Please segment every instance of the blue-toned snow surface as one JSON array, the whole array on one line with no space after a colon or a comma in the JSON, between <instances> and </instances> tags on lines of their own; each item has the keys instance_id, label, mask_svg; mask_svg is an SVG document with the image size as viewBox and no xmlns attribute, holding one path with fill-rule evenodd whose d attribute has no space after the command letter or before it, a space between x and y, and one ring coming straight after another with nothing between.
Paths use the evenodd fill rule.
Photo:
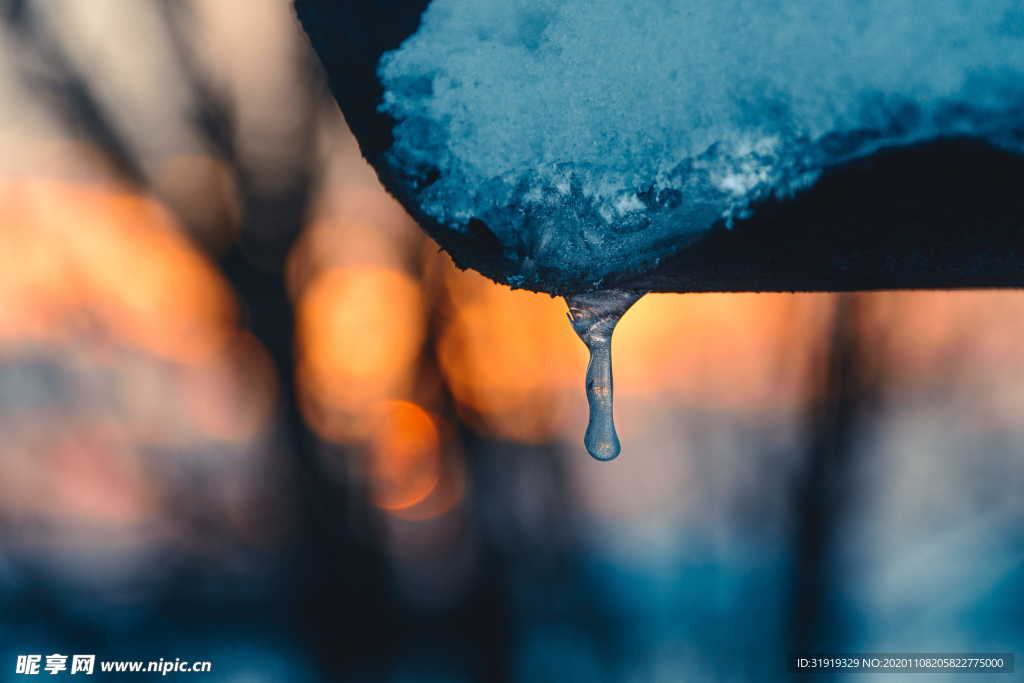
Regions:
<instances>
[{"instance_id":1,"label":"blue-toned snow surface","mask_svg":"<svg viewBox=\"0 0 1024 683\"><path fill-rule=\"evenodd\" d=\"M596 286L611 274L655 266L660 258L691 243L718 221L743 217L760 198L788 196L814 183L823 168L867 155L882 147L911 144L947 135L971 135L1020 151L1024 96L1024 5L1018 0L632 0L433 0L418 31L379 64L385 91L382 109L399 121L386 163L408 180L408 191L428 216L447 226L466 231L472 218L482 220L497 236L506 258L522 265L510 283L529 286L545 271L586 278Z\"/></svg>"}]
</instances>

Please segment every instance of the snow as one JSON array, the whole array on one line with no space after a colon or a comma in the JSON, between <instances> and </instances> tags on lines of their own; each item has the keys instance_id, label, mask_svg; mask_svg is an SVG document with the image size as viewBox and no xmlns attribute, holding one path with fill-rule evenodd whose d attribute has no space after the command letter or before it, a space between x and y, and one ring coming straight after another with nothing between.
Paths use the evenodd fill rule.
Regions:
<instances>
[{"instance_id":1,"label":"snow","mask_svg":"<svg viewBox=\"0 0 1024 683\"><path fill-rule=\"evenodd\" d=\"M513 282L530 287L547 271L598 282L617 272L646 268L668 253L691 244L716 223L745 216L760 199L789 196L814 183L824 168L870 154L882 147L911 144L947 135L971 135L1018 150L1024 121L1024 7L1016 0L633 0L433 0L417 33L381 60L379 74L386 91L381 109L398 121L386 162L409 179L408 191L426 214L444 225L466 232L471 218L481 220L495 233L508 259L520 265Z\"/></svg>"}]
</instances>

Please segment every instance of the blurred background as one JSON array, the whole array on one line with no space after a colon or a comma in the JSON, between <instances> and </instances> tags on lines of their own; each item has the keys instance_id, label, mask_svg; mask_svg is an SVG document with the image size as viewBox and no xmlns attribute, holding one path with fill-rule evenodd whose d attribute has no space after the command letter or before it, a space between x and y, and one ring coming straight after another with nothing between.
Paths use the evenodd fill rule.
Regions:
<instances>
[{"instance_id":1,"label":"blurred background","mask_svg":"<svg viewBox=\"0 0 1024 683\"><path fill-rule=\"evenodd\" d=\"M789 651L1024 651L1024 295L1014 292L931 292L836 295L648 295L625 316L615 337L617 418L625 451L615 463L595 463L583 450L585 349L569 328L563 300L505 288L456 267L384 191L361 158L285 0L0 0L0 680L14 680L15 654L83 652L110 659L212 659L215 681L381 681L438 683L476 681L785 681Z\"/></svg>"}]
</instances>

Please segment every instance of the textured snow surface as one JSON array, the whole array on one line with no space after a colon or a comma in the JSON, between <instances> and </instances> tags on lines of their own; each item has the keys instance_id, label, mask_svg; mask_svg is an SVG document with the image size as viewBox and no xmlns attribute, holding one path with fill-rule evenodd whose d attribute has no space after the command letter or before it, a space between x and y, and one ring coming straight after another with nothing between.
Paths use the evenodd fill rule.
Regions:
<instances>
[{"instance_id":1,"label":"textured snow surface","mask_svg":"<svg viewBox=\"0 0 1024 683\"><path fill-rule=\"evenodd\" d=\"M465 231L476 218L497 235L506 258L520 265L510 284L529 286L551 273L590 280L595 287L614 273L645 269L696 239L717 222L742 217L758 199L790 195L814 183L823 168L867 155L882 147L911 144L946 135L972 135L1024 152L1024 4L1019 0L477 0L433 0L418 32L380 62L380 76L386 91L381 109L399 121L387 162L425 213L444 225Z\"/></svg>"}]
</instances>

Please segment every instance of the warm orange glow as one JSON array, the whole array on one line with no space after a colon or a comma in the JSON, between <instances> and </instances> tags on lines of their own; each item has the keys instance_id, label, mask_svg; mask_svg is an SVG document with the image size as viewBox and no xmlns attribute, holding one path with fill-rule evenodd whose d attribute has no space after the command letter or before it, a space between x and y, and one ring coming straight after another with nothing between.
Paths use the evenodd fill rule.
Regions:
<instances>
[{"instance_id":1,"label":"warm orange glow","mask_svg":"<svg viewBox=\"0 0 1024 683\"><path fill-rule=\"evenodd\" d=\"M484 430L506 438L537 442L551 438L563 421L567 388L581 388L586 360L585 349L566 321L565 301L541 294L512 290L495 284L474 273L458 271L451 265L445 279L454 308L439 341L438 359L465 417Z\"/></svg>"},{"instance_id":2,"label":"warm orange glow","mask_svg":"<svg viewBox=\"0 0 1024 683\"><path fill-rule=\"evenodd\" d=\"M376 504L386 510L397 511L409 508L425 500L438 485L441 468L439 432L432 417L416 404L403 401L391 401L377 405L372 418L373 430L369 443L369 474Z\"/></svg>"},{"instance_id":3,"label":"warm orange glow","mask_svg":"<svg viewBox=\"0 0 1024 683\"><path fill-rule=\"evenodd\" d=\"M788 358L791 349L805 348L822 332L820 311L829 307L828 295L755 294L650 294L640 300L624 317L616 331L613 345L616 391L620 397L660 395L685 396L725 407L777 407L798 398L808 371L805 358Z\"/></svg>"},{"instance_id":4,"label":"warm orange glow","mask_svg":"<svg viewBox=\"0 0 1024 683\"><path fill-rule=\"evenodd\" d=\"M346 441L359 436L363 421L351 419L377 400L400 397L407 392L423 336L423 304L419 286L409 275L394 269L356 266L329 269L321 273L302 293L298 308L298 339L301 352L300 386L307 418L320 435L329 440Z\"/></svg>"},{"instance_id":5,"label":"warm orange glow","mask_svg":"<svg viewBox=\"0 0 1024 683\"><path fill-rule=\"evenodd\" d=\"M3 489L4 509L31 515L51 515L104 526L138 524L157 514L152 475L143 465L142 450L147 447L190 448L208 438L238 439L268 417L266 385L239 387L237 383L267 376L251 363L258 355L238 339L232 293L211 263L188 241L171 215L155 201L109 181L89 182L10 178L0 181L0 238L4 251L4 266L0 271L0 341L18 364L18 353L44 351L48 360L73 377L62 406L11 418L27 424L22 434L10 434L12 451L23 450L28 458L11 466ZM198 392L177 392L176 373L199 382L211 403L196 410L200 418L190 424L183 409Z\"/></svg>"},{"instance_id":6,"label":"warm orange glow","mask_svg":"<svg viewBox=\"0 0 1024 683\"><path fill-rule=\"evenodd\" d=\"M775 408L796 402L805 390L809 367L807 353L799 354L821 331L831 300L827 295L755 294L650 294L639 301L624 317L616 331L613 346L615 388L621 404L634 398L685 397L728 408ZM586 351L565 320L566 305L561 298L507 289L448 265L443 275L454 309L440 340L439 361L465 416L483 429L503 437L528 441L545 441L562 427L567 405L582 410Z\"/></svg>"},{"instance_id":7,"label":"warm orange glow","mask_svg":"<svg viewBox=\"0 0 1024 683\"><path fill-rule=\"evenodd\" d=\"M4 236L7 267L0 272L0 295L12 323L24 323L25 329L60 334L61 328L74 327L84 310L120 343L178 362L201 362L222 347L235 321L231 293L208 261L183 237L168 214L152 200L122 191L43 181L9 181L0 188L0 231ZM20 326L6 331L20 337Z\"/></svg>"}]
</instances>

